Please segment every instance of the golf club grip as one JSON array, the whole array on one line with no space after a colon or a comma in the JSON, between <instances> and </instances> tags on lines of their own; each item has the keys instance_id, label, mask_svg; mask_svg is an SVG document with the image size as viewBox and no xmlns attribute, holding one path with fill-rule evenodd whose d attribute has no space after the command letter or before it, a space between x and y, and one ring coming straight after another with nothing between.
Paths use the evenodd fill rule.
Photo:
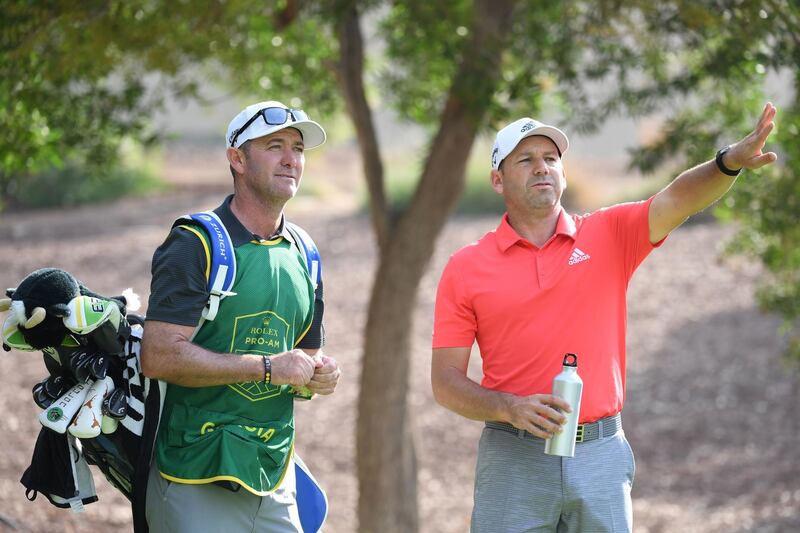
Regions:
<instances>
[{"instance_id":1,"label":"golf club grip","mask_svg":"<svg viewBox=\"0 0 800 533\"><path fill-rule=\"evenodd\" d=\"M39 414L39 421L43 426L59 433L65 433L69 423L81 407L90 387L88 383L78 383Z\"/></svg>"}]
</instances>

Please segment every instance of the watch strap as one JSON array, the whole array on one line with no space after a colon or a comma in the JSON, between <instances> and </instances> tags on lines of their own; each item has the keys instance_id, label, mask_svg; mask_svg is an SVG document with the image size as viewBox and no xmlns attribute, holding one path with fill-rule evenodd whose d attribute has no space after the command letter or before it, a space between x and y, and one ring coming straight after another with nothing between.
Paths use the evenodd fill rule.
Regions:
<instances>
[{"instance_id":1,"label":"watch strap","mask_svg":"<svg viewBox=\"0 0 800 533\"><path fill-rule=\"evenodd\" d=\"M263 382L265 384L270 384L272 375L271 360L268 355L262 355L263 367L264 367Z\"/></svg>"},{"instance_id":2,"label":"watch strap","mask_svg":"<svg viewBox=\"0 0 800 533\"><path fill-rule=\"evenodd\" d=\"M742 169L734 170L729 168L724 164L723 160L723 156L731 149L730 145L724 147L717 151L715 159L716 164L719 170L724 174L735 177L739 175Z\"/></svg>"}]
</instances>

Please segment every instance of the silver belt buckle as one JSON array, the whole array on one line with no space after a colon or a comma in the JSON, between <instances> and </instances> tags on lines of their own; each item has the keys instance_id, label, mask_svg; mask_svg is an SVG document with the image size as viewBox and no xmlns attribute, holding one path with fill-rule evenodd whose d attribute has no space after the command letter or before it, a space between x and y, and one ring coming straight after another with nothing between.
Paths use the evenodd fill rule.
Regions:
<instances>
[{"instance_id":1,"label":"silver belt buckle","mask_svg":"<svg viewBox=\"0 0 800 533\"><path fill-rule=\"evenodd\" d=\"M584 424L579 424L577 427L576 437L575 442L578 443L582 443L584 439Z\"/></svg>"}]
</instances>

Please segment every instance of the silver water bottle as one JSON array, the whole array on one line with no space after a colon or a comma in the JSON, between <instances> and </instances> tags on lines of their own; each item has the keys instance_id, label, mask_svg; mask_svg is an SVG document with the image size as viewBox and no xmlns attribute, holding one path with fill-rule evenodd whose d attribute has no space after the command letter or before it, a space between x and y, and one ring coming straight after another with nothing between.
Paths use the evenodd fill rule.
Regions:
<instances>
[{"instance_id":1,"label":"silver water bottle","mask_svg":"<svg viewBox=\"0 0 800 533\"><path fill-rule=\"evenodd\" d=\"M563 413L568 420L562 427L562 431L545 441L545 454L567 457L573 457L574 455L583 383L577 372L577 355L573 353L567 353L563 360L562 372L554 378L552 394L566 401L573 410L569 413Z\"/></svg>"}]
</instances>

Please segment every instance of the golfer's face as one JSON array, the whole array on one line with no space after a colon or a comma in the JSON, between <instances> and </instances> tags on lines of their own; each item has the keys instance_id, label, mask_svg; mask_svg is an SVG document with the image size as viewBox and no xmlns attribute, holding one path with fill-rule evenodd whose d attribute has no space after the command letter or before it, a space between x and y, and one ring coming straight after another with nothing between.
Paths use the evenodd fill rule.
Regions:
<instances>
[{"instance_id":1,"label":"golfer's face","mask_svg":"<svg viewBox=\"0 0 800 533\"><path fill-rule=\"evenodd\" d=\"M560 203L560 199L566 184L561 158L555 144L547 137L537 135L523 139L503 162L500 169L502 186L500 192L504 197L508 207L525 211L554 207Z\"/></svg>"}]
</instances>

